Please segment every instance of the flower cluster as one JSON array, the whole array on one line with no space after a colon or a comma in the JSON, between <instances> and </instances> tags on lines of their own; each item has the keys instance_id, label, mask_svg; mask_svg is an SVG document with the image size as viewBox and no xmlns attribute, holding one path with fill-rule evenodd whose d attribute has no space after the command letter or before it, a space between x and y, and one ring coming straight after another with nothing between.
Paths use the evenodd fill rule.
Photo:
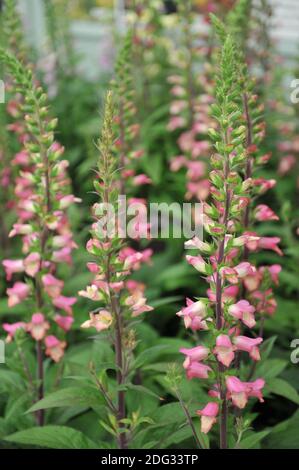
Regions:
<instances>
[{"instance_id":1,"label":"flower cluster","mask_svg":"<svg viewBox=\"0 0 299 470\"><path fill-rule=\"evenodd\" d=\"M27 302L31 318L26 322L13 325L3 324L4 329L9 333L8 340L12 338L16 330L20 327L24 328L38 344L39 356L42 357L43 341L45 346L45 353L57 362L62 358L65 345L65 332L70 329L72 322L72 307L77 298L64 296L62 292L65 283L56 276L59 263L71 264L71 251L75 247L66 211L69 206L78 200L68 192L69 181L66 172L68 162L60 159L64 149L54 141L54 131L58 121L49 117L47 97L41 88L36 86L30 69L25 69L17 59L1 50L0 57L16 81L18 90L23 96L22 112L24 116L26 138L23 143L25 149L17 156L20 160L25 159L29 169L20 172L16 182L15 193L18 200L17 214L18 218L9 234L9 237L21 236L23 259L7 259L2 262L6 272L7 281L11 283L13 275L17 274L20 278L7 289L8 299L8 306L12 307L22 302Z\"/></svg>"},{"instance_id":2,"label":"flower cluster","mask_svg":"<svg viewBox=\"0 0 299 470\"><path fill-rule=\"evenodd\" d=\"M135 91L133 83L134 78L132 72L132 47L133 43L132 32L129 31L124 40L124 45L118 55L115 69L114 92L117 99L117 114L115 117L116 133L118 136L116 143L119 155L119 167L121 172L120 185L120 193L125 195L125 187L136 187L144 185L151 184L151 179L145 174L136 172L137 161L144 155L143 149L138 147L138 142L140 131L140 125L137 118L137 109L135 101Z\"/></svg>"},{"instance_id":3,"label":"flower cluster","mask_svg":"<svg viewBox=\"0 0 299 470\"><path fill-rule=\"evenodd\" d=\"M209 133L214 145L216 152L211 159L212 170L210 174L211 190L211 201L204 203L204 213L202 222L209 241L204 242L196 238L187 242L185 247L197 250L199 254L187 256L187 261L204 276L209 284L208 297L194 301L187 299L187 306L177 313L184 319L185 326L193 331L205 330L209 333L207 343L193 348L180 350L186 357L184 364L188 378L210 379L213 384L208 393L212 400L198 413L201 418L201 430L206 433L210 430L220 413L220 448L227 448L227 430L228 412L230 404L240 409L244 408L249 398L254 397L263 402L262 390L265 382L261 377L253 381L240 379L239 358L241 353L246 352L254 362L260 359L259 346L263 340L261 336L256 337L249 331L256 325L256 315L272 314L275 309L275 303L269 279L276 283L280 269L279 265L257 268L248 261L248 253L266 249L282 254L278 246L279 238L259 236L256 232L251 232L248 227L251 215L257 221L278 219L272 210L263 204L252 208L251 199L255 200L257 195L272 187L272 183L260 178L254 178L253 167L268 160L263 156L259 156L257 145L253 139L262 137L264 130L260 122L253 126L248 122L249 106L254 107L256 98L244 88L244 74L245 66L231 36L225 33L223 37L224 43L221 53L219 71L215 87L215 102L211 106L211 113L217 124L217 128L210 129ZM241 331L246 328L246 335ZM249 135L251 128L253 137Z\"/></svg>"},{"instance_id":4,"label":"flower cluster","mask_svg":"<svg viewBox=\"0 0 299 470\"><path fill-rule=\"evenodd\" d=\"M177 142L180 154L172 158L170 165L171 171L176 172L183 168L186 169L187 187L186 198L203 201L208 198L210 190L210 182L208 178L208 161L211 151L211 147L208 137L208 129L215 125L209 116L209 107L214 98L211 96L212 88L210 76L211 72L207 59L211 52L208 46L208 33L200 33L196 27L196 38L193 30L200 19L196 18L192 10L192 1L187 1L180 4L178 12L179 18L179 24L182 28L182 32L184 41L183 48L178 51L172 51L172 58L174 73L167 78L171 86L170 93L172 97L170 108L171 117L168 124L168 130L178 134ZM200 34L200 42L197 40Z\"/></svg>"},{"instance_id":5,"label":"flower cluster","mask_svg":"<svg viewBox=\"0 0 299 470\"><path fill-rule=\"evenodd\" d=\"M123 429L126 416L125 403L125 392L120 388L128 381L133 359L133 352L136 344L135 333L131 324L133 319L143 313L153 309L146 304L144 293L145 286L141 283L128 278L131 272L139 268L142 263L150 261L151 250L137 251L132 248L125 246L117 228L109 226L109 208L116 205L118 196L120 172L118 170L118 163L119 148L114 137L114 107L111 93L108 92L101 138L98 143L100 155L98 163L98 177L94 182L95 189L100 199L99 203L94 204L92 212L94 219L91 232L91 238L87 243L87 252L96 259L86 264L93 277L92 282L86 289L79 292L80 295L98 303L102 305L90 313L90 318L82 324L82 328L94 328L99 332L106 330L108 334L115 351L115 360L117 372L118 398L116 407L111 406L111 398L101 385L101 390L110 406L110 411L115 415L118 425L117 437L119 447L124 449L127 445L127 439Z\"/></svg>"}]
</instances>

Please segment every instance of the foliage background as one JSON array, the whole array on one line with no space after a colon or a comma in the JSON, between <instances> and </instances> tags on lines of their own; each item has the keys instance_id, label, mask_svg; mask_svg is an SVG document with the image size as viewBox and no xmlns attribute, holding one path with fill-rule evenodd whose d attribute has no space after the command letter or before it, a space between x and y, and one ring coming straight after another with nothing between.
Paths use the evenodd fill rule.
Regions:
<instances>
[{"instance_id":1,"label":"foliage background","mask_svg":"<svg viewBox=\"0 0 299 470\"><path fill-rule=\"evenodd\" d=\"M205 286L183 257L183 239L154 240L150 246L154 249L153 263L139 271L135 278L146 283L148 301L155 309L136 325L141 340L136 351L140 381L128 399L129 410L136 411L136 399L142 415L151 419L134 441L134 447L153 446L161 448L194 446L189 427L184 426L184 415L165 378L170 362L181 364L182 360L178 352L180 347L190 347L193 343L175 314L180 309L185 297L204 295ZM242 446L270 448L299 448L298 430L299 420L299 383L298 366L290 361L290 342L299 336L298 296L299 260L298 228L299 224L298 197L298 175L296 166L292 172L278 178L277 186L263 202L268 202L280 217L279 224L265 224L263 231L281 237L285 256L280 261L283 267L276 293L278 304L277 313L266 321L262 360L257 369L257 374L263 375L267 382L265 404L256 403L248 413L253 423L254 432L249 430ZM91 82L76 72L82 59L74 50L64 55L66 37L57 33L58 45L53 43L53 23L68 34L68 17L63 25L56 9L48 17L48 34L50 47L56 47L55 88L51 101L53 114L59 118L59 140L65 146L74 194L82 198L82 204L72 209L71 218L78 248L75 252L73 266L62 274L66 280L66 295L73 295L88 283L89 274L84 266L88 258L85 248L90 222L90 207L94 200L92 189L92 169L95 165L97 153L93 143L99 132L103 100L112 72L99 70L99 79ZM31 433L30 439L25 435L16 441L20 444L60 447L92 447L94 442L103 448L111 446L109 430L98 423L102 416L103 403L91 386L87 366L92 360L97 368L113 360L111 350L103 335L98 339L91 339L90 334L80 330L80 324L85 321L89 306L80 297L74 308L75 324L69 336L69 344L63 364L54 365L47 361L47 392L56 392L47 404L47 419L52 425L67 426L65 434L62 427L56 437L42 435L39 429ZM185 177L183 173L170 173L169 161L178 151L175 134L167 131L171 98L166 77L172 73L173 33L176 20L160 13L155 3L149 1L147 7L155 42L153 49L143 51L136 59L135 75L139 104L138 109L145 155L140 168L152 178L153 184L142 192L136 191L136 196L155 202L183 201L185 189ZM283 125L292 123L291 130L296 136L299 107L291 104L282 82L292 71L277 65L275 50L271 50L271 81L265 87L260 79L260 92L264 94L265 102L277 101L281 104L273 109L266 105L265 118L269 129L264 152L273 151L273 157L266 170L268 177L276 178L281 156L276 146L284 137L280 132ZM30 407L13 344L6 347L7 363L0 366L0 438L34 426L33 416L24 412ZM183 380L182 385L182 396L193 414L203 398L200 382ZM5 294L6 285L1 271L0 322L22 318L22 306L8 310ZM258 254L259 262L272 263L278 262L275 254ZM34 368L34 356L28 344L23 344L31 365ZM115 32L114 43L118 48L122 40ZM48 86L44 71L40 70L40 79ZM15 257L20 247L15 245L10 248ZM81 14L79 6L70 15L76 17ZM5 214L7 227L12 223L10 214ZM1 446L15 445L3 440ZM68 428L79 431L72 436ZM212 434L211 446L216 445ZM114 380L108 373L107 380Z\"/></svg>"}]
</instances>

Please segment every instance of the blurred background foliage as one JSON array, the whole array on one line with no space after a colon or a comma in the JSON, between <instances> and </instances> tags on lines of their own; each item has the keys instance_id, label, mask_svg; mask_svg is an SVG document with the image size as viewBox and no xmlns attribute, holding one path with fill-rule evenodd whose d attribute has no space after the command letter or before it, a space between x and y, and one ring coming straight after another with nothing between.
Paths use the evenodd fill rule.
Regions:
<instances>
[{"instance_id":1,"label":"blurred background foliage","mask_svg":"<svg viewBox=\"0 0 299 470\"><path fill-rule=\"evenodd\" d=\"M265 338L262 360L255 372L264 376L268 385L265 402L246 412L256 431L267 428L261 433L247 433L244 446L273 448L280 447L299 447L298 430L299 421L298 398L299 382L298 365L290 363L291 341L299 336L299 259L298 163L287 173L279 171L282 155L279 144L297 137L299 107L291 104L284 83L285 78L295 73L278 58L275 48L271 43L268 20L271 12L265 9L266 2L259 0L249 51L253 74L257 72L259 93L264 99L267 137L263 145L265 153L272 152L273 157L260 174L278 179L276 187L264 198L280 217L280 222L263 224L264 234L281 237L284 256L279 261L283 267L276 293L278 304L276 314L265 322ZM78 246L71 269L65 266L61 275L66 281L65 295L73 295L87 284L91 274L84 267L89 258L85 248L91 221L90 208L94 200L91 183L98 152L94 144L101 125L103 99L114 71L98 62L98 79L90 80L80 73L81 54L75 49L71 33L71 20L91 18L96 22L100 16L94 14L96 8L111 8L115 5L109 0L56 0L45 2L48 55L42 62L32 47L31 52L32 61L37 63L38 76L50 93L52 114L59 118L57 138L65 148L65 157L70 163L70 173L74 194L82 199L82 203L71 209L71 220ZM189 427L184 425L184 415L164 376L171 362L183 362L177 350L194 344L194 338L190 337L175 314L181 307L186 297L198 297L205 294L206 286L184 259L183 239L154 240L150 244L154 251L152 266L143 267L135 277L147 285L148 303L155 308L135 325L141 339L136 350L141 384L152 393L138 393L138 408L143 416L148 416L154 421L135 437L134 446L189 447L194 446ZM183 202L185 191L185 172L169 172L169 161L178 153L177 134L167 131L171 98L167 77L176 72L175 56L180 45L181 24L172 2L166 2L166 6L157 0L127 1L128 20L139 39L134 45L134 78L137 95L138 120L141 125L141 140L145 155L140 162L140 170L150 176L153 184L141 190L136 189L135 197L145 197L151 202ZM46 359L48 392L55 392L60 386L60 396L53 396L46 419L54 425L67 425L103 447L109 446L108 430L99 426L103 404L91 387L87 365L92 361L99 368L112 360L112 351L105 338L90 340L90 334L80 330L80 324L86 319L89 305L80 297L74 308L75 323L68 339L69 345L63 363L54 366ZM35 425L31 414L23 414L30 405L19 377L20 367L16 359L15 344L6 347L7 367L0 366L0 437ZM182 397L190 407L191 416L202 405L204 397L200 382L183 380L181 386ZM23 305L8 310L5 294L6 284L2 271L0 309L1 322L22 318ZM197 28L206 28L207 0L194 0ZM122 44L121 32L114 30L109 51L111 61ZM255 255L259 264L277 263L277 256L270 252ZM233 2L226 0L215 2L218 13L224 16ZM34 358L29 344L25 341L23 347L33 368ZM136 395L132 394L127 401L129 409L136 411ZM13 244L3 256L18 253L19 246ZM192 73L200 74L204 64L199 62ZM12 223L11 216L5 213L7 227ZM66 445L68 437L61 434L61 445ZM298 159L299 147L297 138L297 146L292 151ZM112 381L108 368L103 373ZM42 437L38 437L35 444L42 445ZM210 446L214 446L213 433Z\"/></svg>"}]
</instances>

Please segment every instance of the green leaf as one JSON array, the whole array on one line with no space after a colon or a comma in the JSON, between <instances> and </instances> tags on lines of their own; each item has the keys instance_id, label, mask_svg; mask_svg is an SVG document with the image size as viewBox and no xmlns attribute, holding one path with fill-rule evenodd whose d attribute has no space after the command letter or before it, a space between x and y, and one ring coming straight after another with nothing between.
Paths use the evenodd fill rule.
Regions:
<instances>
[{"instance_id":1,"label":"green leaf","mask_svg":"<svg viewBox=\"0 0 299 470\"><path fill-rule=\"evenodd\" d=\"M103 403L103 399L100 392L96 388L92 387L83 386L81 387L70 387L59 390L50 394L38 402L33 405L27 412L33 412L38 410L43 409L58 407L81 406L89 406L87 407L101 406Z\"/></svg>"},{"instance_id":2,"label":"green leaf","mask_svg":"<svg viewBox=\"0 0 299 470\"><path fill-rule=\"evenodd\" d=\"M254 433L248 437L242 440L239 445L238 448L246 449L250 449L254 447L266 436L271 432L268 429L267 431L263 431L255 433Z\"/></svg>"},{"instance_id":3,"label":"green leaf","mask_svg":"<svg viewBox=\"0 0 299 470\"><path fill-rule=\"evenodd\" d=\"M264 378L266 381L270 379L274 378L280 374L285 368L287 364L287 361L280 359L268 359L258 365L257 370L255 375L256 377L260 376Z\"/></svg>"},{"instance_id":4,"label":"green leaf","mask_svg":"<svg viewBox=\"0 0 299 470\"><path fill-rule=\"evenodd\" d=\"M149 389L141 385L137 385L130 383L129 384L125 384L125 386L127 389L142 393L143 394L147 394L156 398L159 400L162 400L162 397L161 397Z\"/></svg>"},{"instance_id":5,"label":"green leaf","mask_svg":"<svg viewBox=\"0 0 299 470\"><path fill-rule=\"evenodd\" d=\"M5 441L14 442L21 444L58 449L94 449L98 448L97 444L88 438L80 431L64 426L54 426L50 425L48 426L31 428L23 431L18 432L4 438Z\"/></svg>"},{"instance_id":6,"label":"green leaf","mask_svg":"<svg viewBox=\"0 0 299 470\"><path fill-rule=\"evenodd\" d=\"M172 445L174 444L178 444L186 440L193 437L192 428L188 425L187 425L179 429L173 433L164 441L163 442L163 448L168 448Z\"/></svg>"},{"instance_id":7,"label":"green leaf","mask_svg":"<svg viewBox=\"0 0 299 470\"><path fill-rule=\"evenodd\" d=\"M159 356L162 351L165 352L165 350L169 347L166 345L156 345L141 352L136 359L135 364L135 368L139 368L145 364L153 362Z\"/></svg>"},{"instance_id":8,"label":"green leaf","mask_svg":"<svg viewBox=\"0 0 299 470\"><path fill-rule=\"evenodd\" d=\"M174 303L181 300L182 298L182 296L171 296L167 297L164 297L164 298L151 301L150 304L153 308L156 308L173 303Z\"/></svg>"},{"instance_id":9,"label":"green leaf","mask_svg":"<svg viewBox=\"0 0 299 470\"><path fill-rule=\"evenodd\" d=\"M271 433L265 440L263 447L270 449L299 449L298 431L299 425L299 411L297 411L291 418L278 424L278 425L272 428Z\"/></svg>"},{"instance_id":10,"label":"green leaf","mask_svg":"<svg viewBox=\"0 0 299 470\"><path fill-rule=\"evenodd\" d=\"M262 343L260 349L262 357L262 360L266 360L269 356L273 348L275 342L277 338L277 336L272 336Z\"/></svg>"},{"instance_id":11,"label":"green leaf","mask_svg":"<svg viewBox=\"0 0 299 470\"><path fill-rule=\"evenodd\" d=\"M299 405L299 395L294 387L293 387L286 381L280 378L275 378L273 379L267 383L267 387L268 391L277 395L279 395L288 399Z\"/></svg>"}]
</instances>

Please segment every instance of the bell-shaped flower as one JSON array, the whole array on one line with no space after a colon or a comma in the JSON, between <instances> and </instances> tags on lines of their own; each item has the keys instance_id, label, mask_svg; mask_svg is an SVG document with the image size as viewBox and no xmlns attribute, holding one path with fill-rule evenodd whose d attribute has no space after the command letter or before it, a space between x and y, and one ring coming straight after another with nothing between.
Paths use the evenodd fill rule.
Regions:
<instances>
[{"instance_id":1,"label":"bell-shaped flower","mask_svg":"<svg viewBox=\"0 0 299 470\"><path fill-rule=\"evenodd\" d=\"M230 337L227 335L222 334L216 337L216 346L213 351L216 355L219 362L220 362L227 367L229 367L229 366L233 360L235 355L234 352L235 348L232 343Z\"/></svg>"},{"instance_id":2,"label":"bell-shaped flower","mask_svg":"<svg viewBox=\"0 0 299 470\"><path fill-rule=\"evenodd\" d=\"M186 257L187 262L193 266L196 270L204 274L207 274L207 265L203 259L200 255L196 256L192 256L188 255Z\"/></svg>"},{"instance_id":3,"label":"bell-shaped flower","mask_svg":"<svg viewBox=\"0 0 299 470\"><path fill-rule=\"evenodd\" d=\"M38 272L40 271L41 267L41 257L39 253L37 252L32 252L25 258L24 262L24 266L26 274L32 277L35 277Z\"/></svg>"},{"instance_id":4,"label":"bell-shaped flower","mask_svg":"<svg viewBox=\"0 0 299 470\"><path fill-rule=\"evenodd\" d=\"M10 323L5 323L2 325L4 332L5 330L8 334L6 338L6 342L9 343L12 341L15 334L18 329L25 329L26 327L26 323L24 322L15 322L17 323L8 324Z\"/></svg>"},{"instance_id":5,"label":"bell-shaped flower","mask_svg":"<svg viewBox=\"0 0 299 470\"><path fill-rule=\"evenodd\" d=\"M23 260L11 260L5 259L7 260L3 260L2 263L4 267L6 273L6 277L7 281L10 281L12 279L12 275L15 273L19 273L24 271L24 267Z\"/></svg>"},{"instance_id":6,"label":"bell-shaped flower","mask_svg":"<svg viewBox=\"0 0 299 470\"><path fill-rule=\"evenodd\" d=\"M29 331L33 339L37 341L41 341L45 336L47 332L47 331L50 327L50 325L48 321L46 321L44 315L38 312L33 314L31 320L27 325L26 330Z\"/></svg>"},{"instance_id":7,"label":"bell-shaped flower","mask_svg":"<svg viewBox=\"0 0 299 470\"><path fill-rule=\"evenodd\" d=\"M45 344L46 348L45 353L47 356L51 357L53 361L57 363L58 362L60 361L64 354L64 350L66 346L66 342L65 341L61 341L53 335L50 335L45 338Z\"/></svg>"},{"instance_id":8,"label":"bell-shaped flower","mask_svg":"<svg viewBox=\"0 0 299 470\"><path fill-rule=\"evenodd\" d=\"M201 345L196 347L188 349L189 348L181 348L179 351L186 356L186 358L183 365L186 370L189 366L190 366L191 362L199 362L206 359L207 358L209 354L209 349L206 347Z\"/></svg>"},{"instance_id":9,"label":"bell-shaped flower","mask_svg":"<svg viewBox=\"0 0 299 470\"><path fill-rule=\"evenodd\" d=\"M63 281L58 279L54 276L51 274L46 274L42 276L42 283L45 291L51 298L55 298L60 296L62 290L64 285Z\"/></svg>"},{"instance_id":10,"label":"bell-shaped flower","mask_svg":"<svg viewBox=\"0 0 299 470\"><path fill-rule=\"evenodd\" d=\"M197 410L196 412L201 418L201 432L207 434L215 423L217 422L216 416L218 415L219 411L219 406L217 403L213 402L209 402L202 410Z\"/></svg>"},{"instance_id":11,"label":"bell-shaped flower","mask_svg":"<svg viewBox=\"0 0 299 470\"><path fill-rule=\"evenodd\" d=\"M56 314L54 318L54 319L58 326L64 330L66 332L70 330L72 325L74 321L74 319L73 317L69 315L65 316L64 315Z\"/></svg>"},{"instance_id":12,"label":"bell-shaped flower","mask_svg":"<svg viewBox=\"0 0 299 470\"><path fill-rule=\"evenodd\" d=\"M58 297L53 299L53 305L58 308L64 310L68 315L72 315L72 305L76 303L77 301L78 300L74 297L67 297L60 295Z\"/></svg>"},{"instance_id":13,"label":"bell-shaped flower","mask_svg":"<svg viewBox=\"0 0 299 470\"><path fill-rule=\"evenodd\" d=\"M206 306L202 301L197 301L195 302L191 301L193 300L186 298L187 307L181 308L183 309L175 314L178 316L183 317L184 323L186 328L190 328L194 331L200 330L204 330L208 329L207 322L208 318L206 318L207 313Z\"/></svg>"},{"instance_id":14,"label":"bell-shaped flower","mask_svg":"<svg viewBox=\"0 0 299 470\"><path fill-rule=\"evenodd\" d=\"M99 301L103 299L103 295L102 294L99 290L98 286L94 284L86 286L86 290L80 290L78 293L80 296L85 297L91 300L95 301Z\"/></svg>"},{"instance_id":15,"label":"bell-shaped flower","mask_svg":"<svg viewBox=\"0 0 299 470\"><path fill-rule=\"evenodd\" d=\"M97 313L90 313L90 319L84 322L81 326L81 328L85 328L84 329L93 327L99 332L108 329L111 325L113 321L113 318L110 312L106 310L101 310Z\"/></svg>"},{"instance_id":16,"label":"bell-shaped flower","mask_svg":"<svg viewBox=\"0 0 299 470\"><path fill-rule=\"evenodd\" d=\"M193 378L206 379L209 377L208 373L212 371L212 370L210 366L203 364L199 362L190 362L189 366L186 369L186 373L187 377L189 380Z\"/></svg>"},{"instance_id":17,"label":"bell-shaped flower","mask_svg":"<svg viewBox=\"0 0 299 470\"><path fill-rule=\"evenodd\" d=\"M247 300L241 300L234 304L228 307L228 313L236 319L242 321L247 327L252 328L255 324L256 323L254 315L255 309Z\"/></svg>"},{"instance_id":18,"label":"bell-shaped flower","mask_svg":"<svg viewBox=\"0 0 299 470\"><path fill-rule=\"evenodd\" d=\"M12 307L18 304L27 298L29 294L31 289L30 288L26 283L22 282L16 282L12 287L7 289L6 291L8 296L8 307Z\"/></svg>"},{"instance_id":19,"label":"bell-shaped flower","mask_svg":"<svg viewBox=\"0 0 299 470\"><path fill-rule=\"evenodd\" d=\"M233 338L233 342L237 350L242 351L248 352L251 358L256 361L260 360L260 355L258 347L258 345L262 343L264 339L260 337L256 338L250 338L245 336L239 335L241 336L236 336Z\"/></svg>"}]
</instances>

